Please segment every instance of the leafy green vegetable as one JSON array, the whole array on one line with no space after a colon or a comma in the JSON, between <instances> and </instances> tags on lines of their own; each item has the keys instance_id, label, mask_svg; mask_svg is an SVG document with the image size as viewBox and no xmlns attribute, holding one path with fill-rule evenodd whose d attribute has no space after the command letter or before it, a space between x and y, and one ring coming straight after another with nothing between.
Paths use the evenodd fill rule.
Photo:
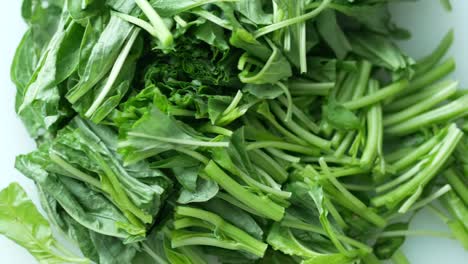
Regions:
<instances>
[{"instance_id":1,"label":"leafy green vegetable","mask_svg":"<svg viewBox=\"0 0 468 264\"><path fill-rule=\"evenodd\" d=\"M39 263L62 263L66 262L81 263L90 263L89 259L74 256L62 247L58 241L54 239L48 222L38 211L25 192L17 183L13 183L0 192L0 206L1 210L0 217L2 220L0 226L0 233L24 247L37 259Z\"/></svg>"},{"instance_id":2,"label":"leafy green vegetable","mask_svg":"<svg viewBox=\"0 0 468 264\"><path fill-rule=\"evenodd\" d=\"M220 263L309 263L380 263L380 259L409 263L400 248L406 237L414 234L435 235L454 238L468 249L468 182L467 133L468 93L459 89L457 80L441 80L455 69L455 58L443 59L453 42L453 29L447 33L433 52L416 61L401 51L393 39L408 37L409 33L393 24L389 11L390 0L333 1L285 0L23 0L21 14L29 27L16 51L11 68L11 78L17 88L15 109L38 146L36 151L17 157L15 167L36 184L42 206L51 224L74 241L86 259L70 255L54 240L48 223L37 211L19 186L14 184L0 192L0 232L26 248L42 263L118 263L207 264L215 257ZM430 207L449 227L451 234L408 230L408 221L416 211Z\"/></svg>"}]
</instances>

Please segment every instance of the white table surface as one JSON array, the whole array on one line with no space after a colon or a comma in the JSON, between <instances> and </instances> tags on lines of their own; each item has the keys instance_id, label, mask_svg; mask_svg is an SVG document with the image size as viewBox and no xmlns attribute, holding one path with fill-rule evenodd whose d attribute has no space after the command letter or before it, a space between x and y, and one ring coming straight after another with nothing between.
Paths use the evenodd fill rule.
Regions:
<instances>
[{"instance_id":1,"label":"white table surface","mask_svg":"<svg viewBox=\"0 0 468 264\"><path fill-rule=\"evenodd\" d=\"M35 146L33 141L29 138L21 122L14 113L14 102L15 88L9 77L9 69L15 49L19 42L26 27L20 16L20 0L8 1L8 6L4 5L0 10L0 82L1 86L0 105L0 188L5 188L11 181L17 181L24 187L36 204L38 200L33 183L24 177L13 168L15 156L33 150ZM423 0L418 2L400 3L393 5L392 10L396 21L401 25L411 30L413 34L413 40L401 43L402 47L413 57L418 58L431 51L449 28L454 28L456 37L451 54L456 55L457 67L454 78L460 81L462 87L468 87L468 1L460 0L453 0L454 11L450 13L445 12L439 4L439 0ZM459 264L468 263L468 254L456 241L439 238L413 237L408 239L402 248L412 264ZM34 259L23 249L0 235L0 263L10 264L25 264L36 263ZM416 217L411 225L411 229L423 229L448 230L442 222L429 213L423 211Z\"/></svg>"}]
</instances>

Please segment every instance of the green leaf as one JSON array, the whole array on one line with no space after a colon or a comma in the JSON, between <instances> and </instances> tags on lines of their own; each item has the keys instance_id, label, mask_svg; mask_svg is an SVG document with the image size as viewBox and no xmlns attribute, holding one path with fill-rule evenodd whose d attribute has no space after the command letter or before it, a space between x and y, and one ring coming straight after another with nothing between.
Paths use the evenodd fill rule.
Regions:
<instances>
[{"instance_id":1,"label":"green leaf","mask_svg":"<svg viewBox=\"0 0 468 264\"><path fill-rule=\"evenodd\" d=\"M217 25L211 22L207 21L198 27L194 33L196 38L201 40L212 46L216 47L220 50L228 50L229 46L224 34L223 29Z\"/></svg>"},{"instance_id":2,"label":"green leaf","mask_svg":"<svg viewBox=\"0 0 468 264\"><path fill-rule=\"evenodd\" d=\"M61 92L58 85L71 75L77 68L79 57L80 40L84 32L82 27L75 23L67 23L68 17L64 15L58 30L50 41L26 87L24 87L24 91L17 94L18 113L27 127L28 131L33 138L55 133L58 128L58 123L69 115L60 101L60 96Z\"/></svg>"},{"instance_id":3,"label":"green leaf","mask_svg":"<svg viewBox=\"0 0 468 264\"><path fill-rule=\"evenodd\" d=\"M210 245L223 248L241 250L252 254L261 257L264 255L267 245L253 237L244 231L229 223L215 213L195 208L182 206L178 206L175 211L175 219L181 223L185 219L187 223L184 223L183 226L177 227L176 222L174 224L177 230L172 233L172 247L177 248L186 245ZM211 230L207 233L203 232L195 232L184 230L188 227L194 226L196 227L200 225L204 226L209 225ZM200 223L199 220L206 221L204 224Z\"/></svg>"},{"instance_id":4,"label":"green leaf","mask_svg":"<svg viewBox=\"0 0 468 264\"><path fill-rule=\"evenodd\" d=\"M337 11L353 19L372 31L383 34L388 34L393 32L395 28L390 19L390 13L388 9L387 3L379 3L376 1L378 3L360 4L337 4L332 7Z\"/></svg>"},{"instance_id":5,"label":"green leaf","mask_svg":"<svg viewBox=\"0 0 468 264\"><path fill-rule=\"evenodd\" d=\"M151 107L153 108L148 112L135 124L131 130L126 133L126 138L122 141L119 144L127 162L135 162L143 159L172 149L176 146L192 148L196 148L200 146L207 147L224 147L228 146L228 142L215 142L208 138L202 136L184 124L175 120L174 118L163 113L155 107Z\"/></svg>"},{"instance_id":6,"label":"green leaf","mask_svg":"<svg viewBox=\"0 0 468 264\"><path fill-rule=\"evenodd\" d=\"M269 47L263 44L256 39L255 39L253 35L247 31L243 29L237 29L233 31L230 40L230 44L238 48L245 50L250 55L260 59L263 61L267 61L270 56L272 52Z\"/></svg>"},{"instance_id":7,"label":"green leaf","mask_svg":"<svg viewBox=\"0 0 468 264\"><path fill-rule=\"evenodd\" d=\"M56 174L50 173L44 169L51 162L47 160L47 153L41 152L34 152L24 156L18 156L16 163L16 168L26 176L34 180L41 188L48 195L54 198L74 220L78 222L82 225L96 232L116 237L126 238L134 235L139 237L144 230L140 225L139 234L135 232L138 228L124 230L117 227L117 223L126 223L130 227L130 223L122 213L106 198L101 194L88 188L83 184L66 176L59 178Z\"/></svg>"},{"instance_id":8,"label":"green leaf","mask_svg":"<svg viewBox=\"0 0 468 264\"><path fill-rule=\"evenodd\" d=\"M63 250L62 248L54 238L48 222L38 211L25 192L17 183L13 183L0 192L0 233L22 246L26 249L37 259L39 263L91 263L88 259L76 257L70 253Z\"/></svg>"},{"instance_id":9,"label":"green leaf","mask_svg":"<svg viewBox=\"0 0 468 264\"><path fill-rule=\"evenodd\" d=\"M89 93L82 98L74 106L75 110L96 123L101 122L114 108L118 106L122 98L127 94L134 76L136 67L137 59L141 56L143 47L141 39L138 36L138 31L133 31L132 34L117 58L115 63L108 76L94 86L95 92Z\"/></svg>"},{"instance_id":10,"label":"green leaf","mask_svg":"<svg viewBox=\"0 0 468 264\"><path fill-rule=\"evenodd\" d=\"M104 7L105 1L73 0L68 0L67 3L67 8L70 15L73 19L79 23L86 24L87 20L95 16L100 15L104 11Z\"/></svg>"},{"instance_id":11,"label":"green leaf","mask_svg":"<svg viewBox=\"0 0 468 264\"><path fill-rule=\"evenodd\" d=\"M251 94L255 96L260 99L274 99L278 97L283 94L284 94L284 91L280 86L272 84L248 84L244 86L243 91Z\"/></svg>"},{"instance_id":12,"label":"green leaf","mask_svg":"<svg viewBox=\"0 0 468 264\"><path fill-rule=\"evenodd\" d=\"M10 73L12 81L15 83L17 90L16 106L15 107L17 112L23 99L24 91L33 75L37 65L40 55L36 49L31 30L28 30L23 36L22 40L17 48L12 64Z\"/></svg>"},{"instance_id":13,"label":"green leaf","mask_svg":"<svg viewBox=\"0 0 468 264\"><path fill-rule=\"evenodd\" d=\"M339 25L338 25L335 13L333 10L326 10L321 13L317 19L317 27L318 31L322 37L325 41L335 53L338 59L343 59L350 52L352 48L346 36Z\"/></svg>"},{"instance_id":14,"label":"green leaf","mask_svg":"<svg viewBox=\"0 0 468 264\"><path fill-rule=\"evenodd\" d=\"M255 221L253 217L244 211L223 200L219 198L214 198L201 205L208 210L217 214L234 225L248 233L257 239L262 240L264 232L257 222Z\"/></svg>"},{"instance_id":15,"label":"green leaf","mask_svg":"<svg viewBox=\"0 0 468 264\"><path fill-rule=\"evenodd\" d=\"M205 179L198 177L197 182L195 190L182 189L181 193L176 202L183 204L204 202L208 201L214 197L218 193L219 189L218 184L210 179Z\"/></svg>"},{"instance_id":16,"label":"green leaf","mask_svg":"<svg viewBox=\"0 0 468 264\"><path fill-rule=\"evenodd\" d=\"M166 17L170 17L178 14L184 12L188 11L197 7L212 3L221 2L226 0L182 0L175 2L171 0L150 0L152 5L161 16Z\"/></svg>"},{"instance_id":17,"label":"green leaf","mask_svg":"<svg viewBox=\"0 0 468 264\"><path fill-rule=\"evenodd\" d=\"M123 46L133 27L132 25L115 16L111 16L111 18L107 25L100 35L89 56L84 70L78 83L68 91L66 97L72 104L78 102L86 93L90 92L95 85L104 78L111 69L120 53Z\"/></svg>"},{"instance_id":18,"label":"green leaf","mask_svg":"<svg viewBox=\"0 0 468 264\"><path fill-rule=\"evenodd\" d=\"M327 104L323 106L323 112L324 118L329 124L338 129L345 130L350 130L359 129L360 125L360 121L358 117L352 112L339 103L332 99Z\"/></svg>"},{"instance_id":19,"label":"green leaf","mask_svg":"<svg viewBox=\"0 0 468 264\"><path fill-rule=\"evenodd\" d=\"M402 70L402 69L411 70L407 68L413 64L414 64L414 61L401 52L397 46L392 42L387 41L385 37L377 35L370 34L365 32L360 34L355 34L348 36L354 53L365 58L370 61L374 64L381 66L393 71Z\"/></svg>"},{"instance_id":20,"label":"green leaf","mask_svg":"<svg viewBox=\"0 0 468 264\"><path fill-rule=\"evenodd\" d=\"M262 6L263 2L261 1L257 1L241 0L236 2L236 10L246 17L248 19L254 23L258 25L264 25L272 23L272 15L264 11Z\"/></svg>"},{"instance_id":21,"label":"green leaf","mask_svg":"<svg viewBox=\"0 0 468 264\"><path fill-rule=\"evenodd\" d=\"M272 84L277 82L288 78L292 75L292 71L291 66L287 59L283 56L280 50L275 46L271 44L273 51L264 65L260 65L256 62L249 62L250 59L247 53L242 56L239 61L238 67L241 72L239 75L240 80L245 83L260 84L264 84L268 83ZM258 68L257 70L251 71L250 68Z\"/></svg>"},{"instance_id":22,"label":"green leaf","mask_svg":"<svg viewBox=\"0 0 468 264\"><path fill-rule=\"evenodd\" d=\"M347 263L353 260L342 254L336 253L323 254L316 252L308 248L295 238L290 229L285 227L281 227L279 223L274 223L269 233L267 238L267 242L276 250L280 251L287 255L303 257L302 258L306 260L302 263L310 263L314 264L325 263Z\"/></svg>"}]
</instances>

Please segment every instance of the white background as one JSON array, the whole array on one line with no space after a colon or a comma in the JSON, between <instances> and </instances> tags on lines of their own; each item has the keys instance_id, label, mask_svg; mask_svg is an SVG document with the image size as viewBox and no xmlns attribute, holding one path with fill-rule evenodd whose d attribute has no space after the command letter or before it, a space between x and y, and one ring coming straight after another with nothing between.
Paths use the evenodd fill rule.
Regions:
<instances>
[{"instance_id":1,"label":"white background","mask_svg":"<svg viewBox=\"0 0 468 264\"><path fill-rule=\"evenodd\" d=\"M1 90L0 99L0 188L5 188L11 181L17 181L23 186L37 204L37 198L33 184L13 168L14 160L16 155L29 152L34 149L34 142L30 140L20 120L16 118L14 111L14 99L15 89L9 78L9 69L15 49L27 27L20 18L20 0L14 0L4 4L0 10L0 83ZM439 0L423 0L416 3L397 3L391 9L398 24L411 30L414 38L410 41L401 43L402 47L414 58L419 58L432 50L449 28L454 27L456 38L451 54L455 56L457 63L457 69L453 77L460 81L462 87L468 87L468 1L458 0L453 0L454 11L450 13L445 12L439 4ZM467 263L468 253L456 241L438 238L413 237L408 239L404 246L404 251L413 264L458 264ZM1 263L27 264L36 263L34 259L23 249L0 235L0 249ZM422 212L414 220L411 226L414 229L428 229L447 230L443 223L428 212Z\"/></svg>"}]
</instances>

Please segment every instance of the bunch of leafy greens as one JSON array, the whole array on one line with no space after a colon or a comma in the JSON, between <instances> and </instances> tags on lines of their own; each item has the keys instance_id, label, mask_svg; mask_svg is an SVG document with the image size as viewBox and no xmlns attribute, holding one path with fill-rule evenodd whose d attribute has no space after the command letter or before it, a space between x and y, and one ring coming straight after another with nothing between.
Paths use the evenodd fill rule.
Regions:
<instances>
[{"instance_id":1,"label":"bunch of leafy greens","mask_svg":"<svg viewBox=\"0 0 468 264\"><path fill-rule=\"evenodd\" d=\"M18 47L10 74L17 87L16 111L39 146L36 151L17 157L16 168L36 183L42 207L48 216L48 223L38 212L19 185L13 184L0 193L0 232L26 248L42 263L144 263L203 264L214 258L223 263L377 263L390 258L395 264L408 263L400 248L407 235L437 235L457 239L468 249L468 139L464 134L468 129L468 96L453 80L441 80L455 68L453 58L443 59L453 39L451 30L431 54L415 61L400 51L392 39L408 35L391 22L387 7L389 1L301 0L23 0L22 14L29 27ZM408 230L408 219L421 209L428 207L447 224L451 233ZM76 243L83 256L74 256L53 238L49 222Z\"/></svg>"}]
</instances>

